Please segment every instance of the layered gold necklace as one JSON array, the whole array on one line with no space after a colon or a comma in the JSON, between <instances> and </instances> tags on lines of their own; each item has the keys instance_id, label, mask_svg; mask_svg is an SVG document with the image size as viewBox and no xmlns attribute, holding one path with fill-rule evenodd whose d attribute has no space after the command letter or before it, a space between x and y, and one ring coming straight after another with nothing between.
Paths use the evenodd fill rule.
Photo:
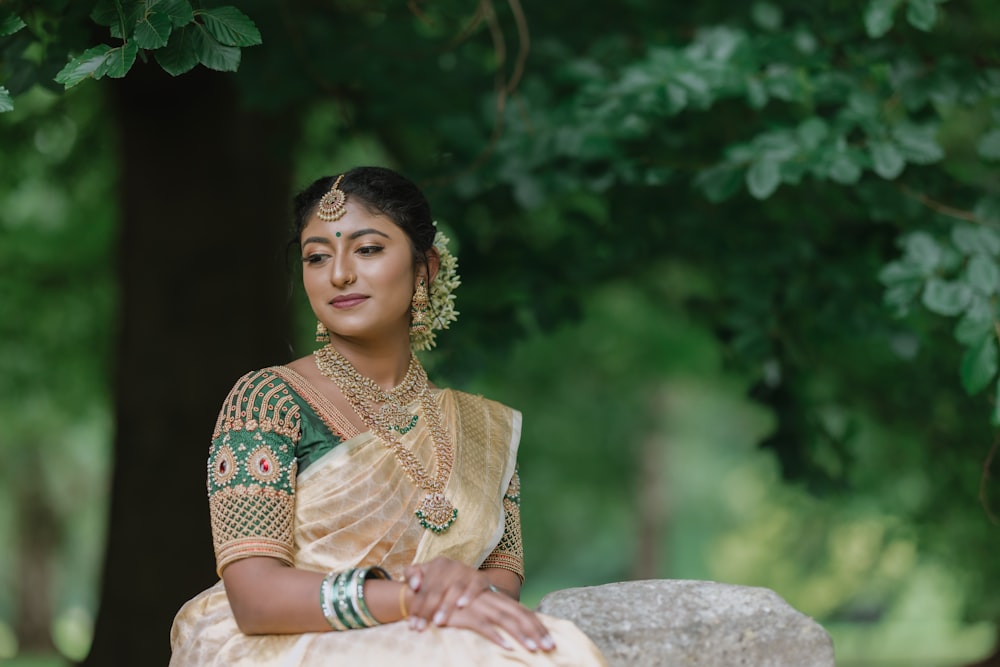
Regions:
<instances>
[{"instance_id":1,"label":"layered gold necklace","mask_svg":"<svg viewBox=\"0 0 1000 667\"><path fill-rule=\"evenodd\" d=\"M430 391L426 373L415 356L411 355L407 372L400 384L387 391L370 379L360 374L350 362L329 344L313 352L317 367L322 374L334 382L362 420L394 454L407 476L418 486L428 492L415 513L420 525L436 534L444 533L457 519L458 511L443 492L453 466L454 453L439 406ZM419 398L434 443L435 473L432 477L410 450L403 446L400 437L414 428L418 421L418 415L411 415L406 407Z\"/></svg>"}]
</instances>

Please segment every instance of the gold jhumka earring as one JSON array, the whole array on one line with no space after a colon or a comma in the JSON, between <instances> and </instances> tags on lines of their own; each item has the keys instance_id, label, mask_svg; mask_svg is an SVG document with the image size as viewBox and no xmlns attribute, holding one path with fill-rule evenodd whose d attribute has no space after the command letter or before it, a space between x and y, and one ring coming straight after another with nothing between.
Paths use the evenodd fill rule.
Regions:
<instances>
[{"instance_id":1,"label":"gold jhumka earring","mask_svg":"<svg viewBox=\"0 0 1000 667\"><path fill-rule=\"evenodd\" d=\"M330 342L330 337L329 332L325 325L321 321L317 321L315 338L316 342L326 343Z\"/></svg>"},{"instance_id":2,"label":"gold jhumka earring","mask_svg":"<svg viewBox=\"0 0 1000 667\"><path fill-rule=\"evenodd\" d=\"M429 299L424 278L421 278L416 287L411 303L411 316L410 333L426 333L429 329L428 315L429 309Z\"/></svg>"}]
</instances>

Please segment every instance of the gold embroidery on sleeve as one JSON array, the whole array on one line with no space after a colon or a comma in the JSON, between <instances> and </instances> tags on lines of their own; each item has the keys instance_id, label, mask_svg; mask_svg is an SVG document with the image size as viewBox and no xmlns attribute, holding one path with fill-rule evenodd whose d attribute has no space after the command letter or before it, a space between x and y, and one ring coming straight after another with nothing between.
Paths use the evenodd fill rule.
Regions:
<instances>
[{"instance_id":1,"label":"gold embroidery on sleeve","mask_svg":"<svg viewBox=\"0 0 1000 667\"><path fill-rule=\"evenodd\" d=\"M484 561L480 568L501 568L514 572L524 582L524 569L523 548L520 519L520 487L519 474L515 471L503 500L505 516L503 533L500 542L494 550Z\"/></svg>"},{"instance_id":2,"label":"gold embroidery on sleeve","mask_svg":"<svg viewBox=\"0 0 1000 667\"><path fill-rule=\"evenodd\" d=\"M208 491L212 530L218 572L233 561L250 556L269 556L289 563L293 562L295 490L295 446L300 438L299 408L285 383L267 369L246 375L238 381L224 402L213 435L213 449L209 459Z\"/></svg>"},{"instance_id":3,"label":"gold embroidery on sleeve","mask_svg":"<svg viewBox=\"0 0 1000 667\"><path fill-rule=\"evenodd\" d=\"M267 487L236 485L216 492L210 498L210 509L213 538L217 562L217 570L220 574L225 566L238 559L253 556L270 556L291 564L293 560L292 556L294 505L288 501L288 494Z\"/></svg>"}]
</instances>

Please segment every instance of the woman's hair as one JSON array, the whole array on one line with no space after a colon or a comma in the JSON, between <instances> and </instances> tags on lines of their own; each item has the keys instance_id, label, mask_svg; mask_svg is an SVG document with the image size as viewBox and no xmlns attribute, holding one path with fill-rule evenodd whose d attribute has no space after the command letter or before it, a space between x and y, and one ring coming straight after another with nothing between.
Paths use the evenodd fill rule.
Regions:
<instances>
[{"instance_id":1,"label":"woman's hair","mask_svg":"<svg viewBox=\"0 0 1000 667\"><path fill-rule=\"evenodd\" d=\"M415 264L426 264L428 251L432 248L436 232L427 200L417 186L405 177L390 169L382 167L356 167L344 173L338 188L347 195L348 201L361 204L369 213L386 216L405 232L409 239ZM291 244L297 246L304 228L315 211L322 197L330 191L337 176L327 176L316 180L293 198L294 237Z\"/></svg>"}]
</instances>

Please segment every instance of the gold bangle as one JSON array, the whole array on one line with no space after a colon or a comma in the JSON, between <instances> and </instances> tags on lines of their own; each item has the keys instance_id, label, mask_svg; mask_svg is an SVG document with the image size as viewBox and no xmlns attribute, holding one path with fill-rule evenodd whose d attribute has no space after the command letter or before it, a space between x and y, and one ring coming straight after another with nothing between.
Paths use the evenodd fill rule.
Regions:
<instances>
[{"instance_id":1,"label":"gold bangle","mask_svg":"<svg viewBox=\"0 0 1000 667\"><path fill-rule=\"evenodd\" d=\"M400 588L399 605L402 617L403 619L408 618L409 614L406 608L405 600L405 596L407 588L406 584L402 583Z\"/></svg>"}]
</instances>

